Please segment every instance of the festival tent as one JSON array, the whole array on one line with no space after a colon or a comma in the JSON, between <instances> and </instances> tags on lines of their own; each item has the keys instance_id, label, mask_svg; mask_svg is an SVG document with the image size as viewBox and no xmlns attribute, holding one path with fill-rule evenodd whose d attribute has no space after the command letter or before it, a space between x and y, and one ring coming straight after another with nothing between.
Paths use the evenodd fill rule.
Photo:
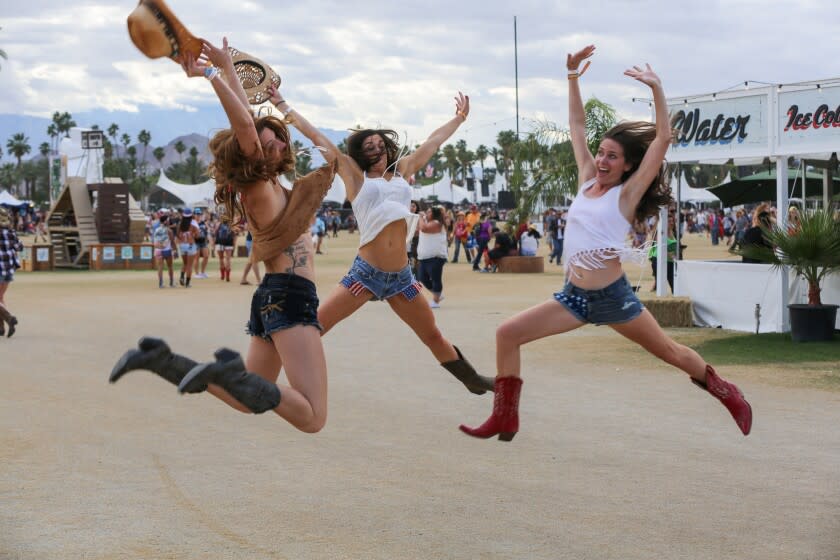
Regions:
<instances>
[{"instance_id":1,"label":"festival tent","mask_svg":"<svg viewBox=\"0 0 840 560\"><path fill-rule=\"evenodd\" d=\"M0 205L19 208L27 205L27 203L23 201L19 200L13 196L12 196L7 190L0 191Z\"/></svg>"},{"instance_id":2,"label":"festival tent","mask_svg":"<svg viewBox=\"0 0 840 560\"><path fill-rule=\"evenodd\" d=\"M777 177L775 168L735 180L728 181L714 187L710 187L708 191L720 199L725 207L730 207L745 204L762 202L776 199ZM805 173L805 196L802 196L803 185L802 174L798 168L788 168L788 198L802 198L821 197L823 193L823 173L810 171ZM835 195L840 194L840 178L834 177L831 182L831 193Z\"/></svg>"},{"instance_id":3,"label":"festival tent","mask_svg":"<svg viewBox=\"0 0 840 560\"><path fill-rule=\"evenodd\" d=\"M721 201L711 190L703 188L694 188L690 187L686 179L684 170L679 178L679 197L681 202L706 203L717 203ZM725 183L729 181L729 174L723 182ZM672 188L676 181L672 180L671 184ZM674 179L677 179L675 174Z\"/></svg>"},{"instance_id":4,"label":"festival tent","mask_svg":"<svg viewBox=\"0 0 840 560\"><path fill-rule=\"evenodd\" d=\"M418 188L414 188L415 192L412 196L419 199L428 199L435 197L439 202L458 203L465 199L469 200L473 200L472 193L465 188L453 184L450 178L448 171L445 171L441 179L435 183Z\"/></svg>"},{"instance_id":5,"label":"festival tent","mask_svg":"<svg viewBox=\"0 0 840 560\"><path fill-rule=\"evenodd\" d=\"M198 206L203 207L210 206L214 206L213 202L216 187L214 179L210 179L204 183L193 185L186 185L177 183L169 178L162 169L157 183L150 191L149 199L154 199L162 204L166 204L166 200L162 193L166 193L179 199L174 205L182 205L186 207L193 207Z\"/></svg>"},{"instance_id":6,"label":"festival tent","mask_svg":"<svg viewBox=\"0 0 840 560\"><path fill-rule=\"evenodd\" d=\"M342 180L338 174L336 174L332 184L324 199L327 202L335 202L341 205L346 201L346 188Z\"/></svg>"}]
</instances>

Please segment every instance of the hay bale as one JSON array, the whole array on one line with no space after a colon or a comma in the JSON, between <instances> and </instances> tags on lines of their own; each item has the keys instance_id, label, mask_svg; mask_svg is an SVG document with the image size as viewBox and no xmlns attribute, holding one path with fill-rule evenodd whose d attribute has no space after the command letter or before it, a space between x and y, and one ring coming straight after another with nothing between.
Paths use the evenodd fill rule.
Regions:
<instances>
[{"instance_id":1,"label":"hay bale","mask_svg":"<svg viewBox=\"0 0 840 560\"><path fill-rule=\"evenodd\" d=\"M639 297L643 305L647 308L662 327L693 327L693 313L691 301L688 297L651 297Z\"/></svg>"}]
</instances>

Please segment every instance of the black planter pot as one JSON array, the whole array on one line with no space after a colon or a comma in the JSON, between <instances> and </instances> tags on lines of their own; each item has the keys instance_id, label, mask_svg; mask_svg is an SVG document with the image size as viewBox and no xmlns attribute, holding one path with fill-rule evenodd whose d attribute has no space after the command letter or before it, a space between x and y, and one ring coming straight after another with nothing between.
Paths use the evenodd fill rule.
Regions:
<instances>
[{"instance_id":1,"label":"black planter pot","mask_svg":"<svg viewBox=\"0 0 840 560\"><path fill-rule=\"evenodd\" d=\"M792 340L798 342L823 341L831 341L833 338L838 305L820 305L792 304L788 306L790 314Z\"/></svg>"}]
</instances>

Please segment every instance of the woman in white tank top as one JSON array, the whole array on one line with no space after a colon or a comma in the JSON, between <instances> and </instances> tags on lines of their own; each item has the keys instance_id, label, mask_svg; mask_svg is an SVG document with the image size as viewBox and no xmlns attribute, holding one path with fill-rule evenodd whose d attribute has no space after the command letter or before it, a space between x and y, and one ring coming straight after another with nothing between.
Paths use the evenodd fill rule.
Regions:
<instances>
[{"instance_id":1,"label":"woman in white tank top","mask_svg":"<svg viewBox=\"0 0 840 560\"><path fill-rule=\"evenodd\" d=\"M594 53L595 47L591 45L567 57L571 140L578 170L580 190L568 212L565 234L566 286L550 300L520 313L504 322L497 330L497 365L496 396L491 417L479 428L461 427L462 431L475 437L488 438L498 434L500 439L510 441L518 429L518 402L522 381L520 377L520 347L529 342L575 329L587 323L606 324L659 358L687 373L693 382L720 400L745 436L749 433L752 421L751 408L735 385L724 380L693 350L672 340L637 299L622 271L621 260L634 254L624 246L632 223L658 212L658 207L671 202L670 192L664 181L664 159L671 142L672 135L666 98L659 78L647 64L646 70L636 66L623 73L651 88L656 114L656 125L642 122L621 123L607 132L601 142L595 157L589 152L585 127L585 114L577 79L588 69L589 62L579 71L580 64Z\"/></svg>"},{"instance_id":2,"label":"woman in white tank top","mask_svg":"<svg viewBox=\"0 0 840 560\"><path fill-rule=\"evenodd\" d=\"M358 130L347 139L347 165L338 169L358 223L360 235L359 253L347 274L319 308L318 318L324 334L367 302L373 300L387 301L396 314L415 332L440 363L472 392L479 395L493 389L493 379L479 375L456 347L445 338L438 328L427 300L419 296L421 284L416 281L408 264L407 243L415 230L418 216L409 211L412 191L406 180L415 174L466 119L469 113L469 98L459 93L454 117L435 130L412 154L401 157L397 134L390 130Z\"/></svg>"},{"instance_id":3,"label":"woman in white tank top","mask_svg":"<svg viewBox=\"0 0 840 560\"><path fill-rule=\"evenodd\" d=\"M443 289L442 277L443 269L448 257L447 232L444 225L444 218L443 209L439 206L435 206L420 214L419 233L419 239L417 251L418 267L418 275L421 282L432 294L433 300L429 305L433 308L439 308Z\"/></svg>"}]
</instances>

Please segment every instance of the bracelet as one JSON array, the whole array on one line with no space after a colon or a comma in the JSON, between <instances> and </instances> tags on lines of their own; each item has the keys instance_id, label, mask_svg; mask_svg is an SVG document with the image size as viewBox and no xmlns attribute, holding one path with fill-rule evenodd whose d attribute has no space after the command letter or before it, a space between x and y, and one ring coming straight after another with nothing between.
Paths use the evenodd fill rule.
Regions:
<instances>
[{"instance_id":1,"label":"bracelet","mask_svg":"<svg viewBox=\"0 0 840 560\"><path fill-rule=\"evenodd\" d=\"M283 99L282 99L273 105L276 105L274 106L279 108L278 106L283 103L285 103L287 102Z\"/></svg>"},{"instance_id":2,"label":"bracelet","mask_svg":"<svg viewBox=\"0 0 840 560\"><path fill-rule=\"evenodd\" d=\"M293 107L289 106L288 105L288 109L284 111L285 110L280 109L281 113L283 113L284 117L288 117L291 112L294 111Z\"/></svg>"},{"instance_id":3,"label":"bracelet","mask_svg":"<svg viewBox=\"0 0 840 560\"><path fill-rule=\"evenodd\" d=\"M462 118L465 122L467 119L467 115L462 111L458 111L457 110L456 115L462 117Z\"/></svg>"},{"instance_id":4,"label":"bracelet","mask_svg":"<svg viewBox=\"0 0 840 560\"><path fill-rule=\"evenodd\" d=\"M212 66L208 66L204 72L204 76L208 81L212 81L218 76L220 72L218 68Z\"/></svg>"}]
</instances>

